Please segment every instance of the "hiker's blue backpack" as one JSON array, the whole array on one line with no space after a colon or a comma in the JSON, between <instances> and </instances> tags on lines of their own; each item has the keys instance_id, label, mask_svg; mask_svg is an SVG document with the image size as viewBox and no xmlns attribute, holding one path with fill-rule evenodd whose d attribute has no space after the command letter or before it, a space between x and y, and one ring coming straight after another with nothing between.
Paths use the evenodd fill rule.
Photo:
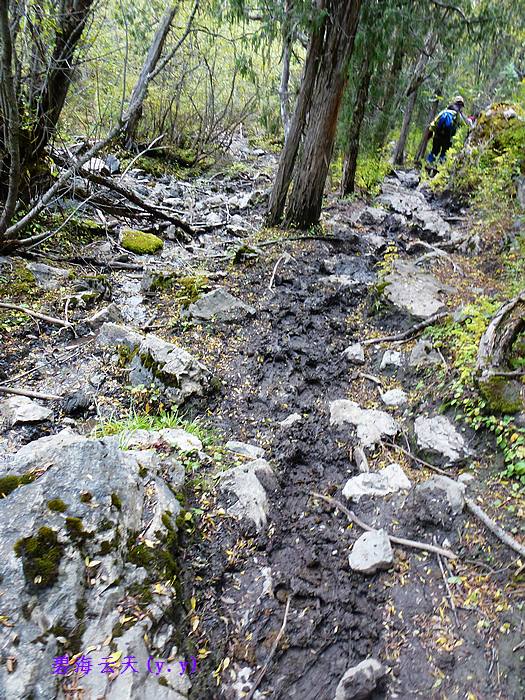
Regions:
<instances>
[{"instance_id":1,"label":"hiker's blue backpack","mask_svg":"<svg viewBox=\"0 0 525 700\"><path fill-rule=\"evenodd\" d=\"M449 133L454 130L455 112L447 109L448 110L444 110L439 119L436 126L436 130L443 133Z\"/></svg>"}]
</instances>

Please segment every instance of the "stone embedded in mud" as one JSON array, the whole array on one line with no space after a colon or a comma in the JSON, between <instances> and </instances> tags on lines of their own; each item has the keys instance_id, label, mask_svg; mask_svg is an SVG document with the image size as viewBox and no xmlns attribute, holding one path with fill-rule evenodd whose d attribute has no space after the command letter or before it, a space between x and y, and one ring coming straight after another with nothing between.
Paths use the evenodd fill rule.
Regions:
<instances>
[{"instance_id":1,"label":"stone embedded in mud","mask_svg":"<svg viewBox=\"0 0 525 700\"><path fill-rule=\"evenodd\" d=\"M341 679L337 687L334 700L365 700L370 697L375 690L380 680L386 676L387 670L380 662L373 658L369 658L348 670Z\"/></svg>"},{"instance_id":2,"label":"stone embedded in mud","mask_svg":"<svg viewBox=\"0 0 525 700\"><path fill-rule=\"evenodd\" d=\"M408 366L413 369L417 369L437 365L442 363L442 359L430 341L423 339L417 342L411 351L408 362Z\"/></svg>"},{"instance_id":3,"label":"stone embedded in mud","mask_svg":"<svg viewBox=\"0 0 525 700\"><path fill-rule=\"evenodd\" d=\"M465 484L459 483L454 480L442 475L438 475L421 484L417 485L406 501L406 514L412 513L414 519L423 523L446 527L452 527L455 519L463 510L465 501L464 494L466 488Z\"/></svg>"},{"instance_id":4,"label":"stone embedded in mud","mask_svg":"<svg viewBox=\"0 0 525 700\"><path fill-rule=\"evenodd\" d=\"M128 448L137 448L135 447L147 448L160 443L164 443L180 452L187 453L198 452L202 451L203 447L201 440L191 433L182 429L169 428L165 428L160 430L154 430L138 429L125 433L122 439L122 445Z\"/></svg>"},{"instance_id":5,"label":"stone embedded in mud","mask_svg":"<svg viewBox=\"0 0 525 700\"><path fill-rule=\"evenodd\" d=\"M105 322L102 326L97 336L97 345L104 347L117 347L122 346L131 351L136 350L140 344L144 336L128 327L111 322Z\"/></svg>"},{"instance_id":6,"label":"stone embedded in mud","mask_svg":"<svg viewBox=\"0 0 525 700\"><path fill-rule=\"evenodd\" d=\"M396 260L393 264L392 271L385 276L386 286L384 292L385 297L396 307L402 311L418 319L426 319L436 313L445 310L443 295L455 291L452 287L443 284L435 277L429 273L423 272L412 262L405 260Z\"/></svg>"},{"instance_id":7,"label":"stone embedded in mud","mask_svg":"<svg viewBox=\"0 0 525 700\"><path fill-rule=\"evenodd\" d=\"M291 414L285 419L279 422L279 425L283 428L287 428L291 427L297 423L301 423L303 419L300 413L295 413Z\"/></svg>"},{"instance_id":8,"label":"stone embedded in mud","mask_svg":"<svg viewBox=\"0 0 525 700\"><path fill-rule=\"evenodd\" d=\"M384 352L380 365L380 370L390 369L393 368L397 368L401 366L402 358L401 352L392 350L388 350Z\"/></svg>"},{"instance_id":9,"label":"stone embedded in mud","mask_svg":"<svg viewBox=\"0 0 525 700\"><path fill-rule=\"evenodd\" d=\"M229 451L240 455L248 458L255 459L263 458L266 452L261 447L238 441L228 441L225 446Z\"/></svg>"},{"instance_id":10,"label":"stone embedded in mud","mask_svg":"<svg viewBox=\"0 0 525 700\"><path fill-rule=\"evenodd\" d=\"M364 350L363 346L359 343L354 343L344 350L343 355L352 363L357 365L361 365L365 363L365 359Z\"/></svg>"},{"instance_id":11,"label":"stone embedded in mud","mask_svg":"<svg viewBox=\"0 0 525 700\"><path fill-rule=\"evenodd\" d=\"M268 511L268 501L266 491L260 480L273 482L274 477L272 468L264 459L258 459L244 465L232 468L219 475L219 482L220 490L227 495L233 493L236 499L227 506L227 512L241 520L246 519L253 523L258 532L266 526Z\"/></svg>"},{"instance_id":12,"label":"stone embedded in mud","mask_svg":"<svg viewBox=\"0 0 525 700\"><path fill-rule=\"evenodd\" d=\"M401 389L392 389L381 394L381 399L386 406L395 407L403 406L407 404L408 400L407 394Z\"/></svg>"},{"instance_id":13,"label":"stone embedded in mud","mask_svg":"<svg viewBox=\"0 0 525 700\"><path fill-rule=\"evenodd\" d=\"M358 502L362 496L384 496L398 491L403 489L407 490L411 488L411 482L406 476L400 465L396 463L392 463L378 472L373 472L363 473L349 479L343 489L343 495L350 500Z\"/></svg>"},{"instance_id":14,"label":"stone embedded in mud","mask_svg":"<svg viewBox=\"0 0 525 700\"><path fill-rule=\"evenodd\" d=\"M0 418L2 418L5 426L10 427L22 423L33 423L48 420L53 416L52 411L44 407L27 397L21 396L13 396L0 402Z\"/></svg>"},{"instance_id":15,"label":"stone embedded in mud","mask_svg":"<svg viewBox=\"0 0 525 700\"><path fill-rule=\"evenodd\" d=\"M349 556L349 564L352 570L367 574L372 574L379 570L389 569L393 562L393 553L389 538L385 530L381 529L363 533L354 544L351 552Z\"/></svg>"},{"instance_id":16,"label":"stone embedded in mud","mask_svg":"<svg viewBox=\"0 0 525 700\"><path fill-rule=\"evenodd\" d=\"M152 254L163 248L164 243L159 237L153 234L137 230L129 229L123 229L121 240L121 244L124 249L137 254Z\"/></svg>"},{"instance_id":17,"label":"stone embedded in mud","mask_svg":"<svg viewBox=\"0 0 525 700\"><path fill-rule=\"evenodd\" d=\"M375 409L363 409L356 403L352 401L343 399L334 401L330 403L330 425L341 426L348 423L356 427L357 436L363 447L371 447L380 442L381 438L388 436L392 437L396 435L399 429L397 423L388 413Z\"/></svg>"},{"instance_id":18,"label":"stone embedded in mud","mask_svg":"<svg viewBox=\"0 0 525 700\"><path fill-rule=\"evenodd\" d=\"M65 284L69 276L69 271L61 268L52 267L43 263L31 262L27 262L27 268L34 276L36 285L40 288L46 290L54 290Z\"/></svg>"},{"instance_id":19,"label":"stone embedded in mud","mask_svg":"<svg viewBox=\"0 0 525 700\"><path fill-rule=\"evenodd\" d=\"M224 288L220 287L204 295L199 299L188 307L188 312L190 316L196 319L205 321L214 320L221 322L229 322L238 321L255 314L255 309L230 294Z\"/></svg>"},{"instance_id":20,"label":"stone embedded in mud","mask_svg":"<svg viewBox=\"0 0 525 700\"><path fill-rule=\"evenodd\" d=\"M98 329L106 322L120 323L123 321L123 317L119 307L112 303L106 307L97 312L89 318L88 318L86 322L89 327L93 329Z\"/></svg>"},{"instance_id":21,"label":"stone embedded in mud","mask_svg":"<svg viewBox=\"0 0 525 700\"><path fill-rule=\"evenodd\" d=\"M470 454L463 437L456 429L450 420L444 416L435 416L428 418L420 416L415 420L414 429L418 448L423 452L441 458L445 464L453 464L460 461Z\"/></svg>"}]
</instances>

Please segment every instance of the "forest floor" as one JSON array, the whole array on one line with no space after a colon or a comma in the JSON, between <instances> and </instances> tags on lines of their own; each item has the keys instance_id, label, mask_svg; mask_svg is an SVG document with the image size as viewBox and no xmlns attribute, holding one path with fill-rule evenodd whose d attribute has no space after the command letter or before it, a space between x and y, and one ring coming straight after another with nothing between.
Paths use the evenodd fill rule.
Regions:
<instances>
[{"instance_id":1,"label":"forest floor","mask_svg":"<svg viewBox=\"0 0 525 700\"><path fill-rule=\"evenodd\" d=\"M442 399L440 387L451 370L448 356L432 366L410 366L409 359L418 339L366 345L363 364L353 364L342 352L351 344L408 330L415 322L406 311L384 298L382 281L396 259L416 261L429 247L413 245L418 236L394 214L374 221L377 211L363 217L363 202L328 199L321 230L303 236L260 229L264 202L243 205L240 232L209 231L189 246L167 241L160 256L128 256L124 259L147 269L181 272L205 289L219 284L256 311L238 323L193 322L185 315L172 287L148 292L141 289L143 270L113 270L107 295L121 309L127 326L155 333L193 353L215 376L214 392L190 404L188 416L203 416L217 447L210 463L196 467L185 487L187 506L201 515L184 533L178 554L184 599L194 598L195 626L185 619L188 650L205 648L188 697L200 700L243 697L308 700L332 700L345 671L370 656L383 663L385 672L367 698L441 698L445 700L517 700L524 696L524 563L463 506L456 511L432 489L430 500L416 488L436 475L427 460L454 480L463 473L468 496L523 543L525 532L523 496L499 476L502 466L493 438L466 428L447 413L464 442L463 454L451 464L439 453L430 458L414 437L414 420L438 415ZM71 419L57 406L50 421L6 428L0 436L0 451L5 458L21 445L68 426L86 434L101 423L124 419L131 409L125 369L107 364L88 333L75 338L40 321L37 328L16 316L5 315L1 325L5 341L0 378L5 384L44 361L47 365L18 383L37 391L63 395L87 386L95 387L96 412ZM361 408L386 412L396 423L395 431L381 435L365 449L371 473L398 463L413 487L351 502L340 493L349 479L359 474L359 442L349 421L334 425L332 401L351 400ZM231 516L231 502L217 486L217 473L235 464L224 447L226 440L239 440L261 448L273 471L262 477L267 523L259 528ZM439 297L452 312L482 291L490 295L499 282L492 260L470 255L452 244L445 255L430 256L420 264L421 274L432 274L442 287ZM395 544L390 567L369 575L350 569L348 555L362 530L331 502L314 495L319 494L339 500L373 528L453 550L456 560ZM275 158L261 154L249 158L242 171L192 183L207 212L211 196L220 213L228 211L227 197L248 195L268 186ZM385 191L407 201L414 195L415 175L402 173L389 179ZM60 263L60 246L56 243L44 260L77 276L94 271L89 265ZM452 233L468 225L468 212L452 213L433 201L433 212L454 221ZM40 299L58 316L64 305L56 290ZM381 396L393 389L404 390L407 400L388 407ZM32 303L36 298L18 293L10 301ZM142 175L141 185L153 189L155 179ZM25 262L14 258L4 262L3 270ZM102 243L123 254L110 236ZM266 671L251 695L250 691L262 668ZM372 427L384 418L371 413ZM87 314L80 309L72 314L73 320Z\"/></svg>"}]
</instances>

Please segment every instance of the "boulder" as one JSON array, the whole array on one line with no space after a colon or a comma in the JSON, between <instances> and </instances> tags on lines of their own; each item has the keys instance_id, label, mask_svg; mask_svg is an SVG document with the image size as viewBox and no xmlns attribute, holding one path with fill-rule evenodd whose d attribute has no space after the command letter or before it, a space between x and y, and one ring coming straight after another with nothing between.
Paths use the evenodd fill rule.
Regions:
<instances>
[{"instance_id":1,"label":"boulder","mask_svg":"<svg viewBox=\"0 0 525 700\"><path fill-rule=\"evenodd\" d=\"M267 481L273 484L274 477L272 468L264 459L258 459L244 465L232 468L219 475L219 488L228 498L227 512L238 519L251 521L257 531L261 530L267 525L268 503L266 491L262 481Z\"/></svg>"},{"instance_id":2,"label":"boulder","mask_svg":"<svg viewBox=\"0 0 525 700\"><path fill-rule=\"evenodd\" d=\"M137 230L129 229L123 229L121 236L121 244L124 249L137 254L152 254L163 248L164 243L159 237L153 234Z\"/></svg>"},{"instance_id":3,"label":"boulder","mask_svg":"<svg viewBox=\"0 0 525 700\"><path fill-rule=\"evenodd\" d=\"M398 388L387 391L381 394L381 399L383 403L387 406L392 407L399 407L407 404L408 400L407 394L403 390Z\"/></svg>"},{"instance_id":4,"label":"boulder","mask_svg":"<svg viewBox=\"0 0 525 700\"><path fill-rule=\"evenodd\" d=\"M406 513L412 513L416 520L423 523L451 528L455 519L463 510L465 501L464 499L465 485L442 475L437 475L431 479L417 485L408 498Z\"/></svg>"},{"instance_id":5,"label":"boulder","mask_svg":"<svg viewBox=\"0 0 525 700\"><path fill-rule=\"evenodd\" d=\"M257 446L237 441L228 441L225 446L229 451L242 456L252 459L252 460L262 458L263 458L265 454L265 450Z\"/></svg>"},{"instance_id":6,"label":"boulder","mask_svg":"<svg viewBox=\"0 0 525 700\"><path fill-rule=\"evenodd\" d=\"M411 488L411 482L406 476L400 465L396 463L393 463L376 473L370 472L360 474L349 479L346 484L342 493L348 499L358 502L362 496L384 496L398 491L404 489L406 490Z\"/></svg>"},{"instance_id":7,"label":"boulder","mask_svg":"<svg viewBox=\"0 0 525 700\"><path fill-rule=\"evenodd\" d=\"M363 533L354 544L351 552L349 556L349 564L351 569L365 574L372 574L379 570L389 569L393 562L393 553L389 538L385 530L381 529Z\"/></svg>"},{"instance_id":8,"label":"boulder","mask_svg":"<svg viewBox=\"0 0 525 700\"><path fill-rule=\"evenodd\" d=\"M435 277L429 273L423 272L412 262L398 259L393 264L391 272L385 276L386 286L383 294L395 307L417 319L426 319L436 313L445 309L444 300L444 295L453 291L452 287L443 284Z\"/></svg>"},{"instance_id":9,"label":"boulder","mask_svg":"<svg viewBox=\"0 0 525 700\"><path fill-rule=\"evenodd\" d=\"M31 262L27 262L27 268L34 276L36 285L40 288L46 290L53 290L58 288L66 283L69 277L69 271L64 269L53 267L43 263Z\"/></svg>"},{"instance_id":10,"label":"boulder","mask_svg":"<svg viewBox=\"0 0 525 700\"><path fill-rule=\"evenodd\" d=\"M185 700L190 684L189 677L166 673L156 677L148 671L147 660L154 652L149 641L178 594L167 582L174 576L173 545L180 505L176 497L156 473L145 473L141 453L120 450L117 438L91 439L63 431L58 435L31 443L17 453L12 460L23 473L33 469L37 454L38 473L32 482L21 486L0 501L0 555L2 559L2 610L10 624L0 626L0 643L6 658L12 658L12 666L0 665L0 697L41 700L60 697L64 675L53 672L57 658L81 653L91 659L94 672L76 676L85 697L104 697L110 700L127 700L132 698ZM100 673L97 665L117 649L134 656L138 672L119 675ZM118 621L130 604L141 614L128 617L124 629ZM155 590L160 580L163 589Z\"/></svg>"},{"instance_id":11,"label":"boulder","mask_svg":"<svg viewBox=\"0 0 525 700\"><path fill-rule=\"evenodd\" d=\"M330 403L330 425L341 426L348 423L356 427L357 436L363 447L371 447L378 443L382 437L388 436L392 437L396 435L398 431L398 426L396 422L388 413L375 409L363 409L356 403L352 401L343 399L334 401Z\"/></svg>"},{"instance_id":12,"label":"boulder","mask_svg":"<svg viewBox=\"0 0 525 700\"><path fill-rule=\"evenodd\" d=\"M377 687L380 680L386 676L387 670L380 662L373 658L369 658L346 671L337 687L334 700L365 700L371 697Z\"/></svg>"},{"instance_id":13,"label":"boulder","mask_svg":"<svg viewBox=\"0 0 525 700\"><path fill-rule=\"evenodd\" d=\"M439 415L428 418L421 416L415 419L414 429L418 448L424 453L439 457L446 464L453 464L458 462L470 454L463 437L456 429L449 419L444 416Z\"/></svg>"},{"instance_id":14,"label":"boulder","mask_svg":"<svg viewBox=\"0 0 525 700\"><path fill-rule=\"evenodd\" d=\"M255 309L230 294L224 288L220 287L204 295L199 299L188 307L188 312L190 316L196 319L206 321L215 320L221 322L229 322L238 321L255 314Z\"/></svg>"},{"instance_id":15,"label":"boulder","mask_svg":"<svg viewBox=\"0 0 525 700\"><path fill-rule=\"evenodd\" d=\"M42 406L35 401L27 397L21 396L12 396L0 402L0 415L6 427L11 427L17 424L26 423L34 423L44 421L50 419L53 415L51 410Z\"/></svg>"},{"instance_id":16,"label":"boulder","mask_svg":"<svg viewBox=\"0 0 525 700\"><path fill-rule=\"evenodd\" d=\"M365 363L365 357L364 350L363 346L359 343L354 343L347 348L342 354L353 364L357 365L361 365Z\"/></svg>"}]
</instances>

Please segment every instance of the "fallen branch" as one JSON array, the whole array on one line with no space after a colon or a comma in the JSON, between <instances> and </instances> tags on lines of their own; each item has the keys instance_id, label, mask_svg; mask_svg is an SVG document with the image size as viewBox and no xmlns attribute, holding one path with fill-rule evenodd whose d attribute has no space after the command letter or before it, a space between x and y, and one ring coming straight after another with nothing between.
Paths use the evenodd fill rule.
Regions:
<instances>
[{"instance_id":1,"label":"fallen branch","mask_svg":"<svg viewBox=\"0 0 525 700\"><path fill-rule=\"evenodd\" d=\"M439 566L442 576L444 584L446 589L453 614L456 626L459 627L460 625L457 613L457 610L454 599L444 568L441 556L438 553L437 558ZM434 543L436 540L434 536Z\"/></svg>"},{"instance_id":2,"label":"fallen branch","mask_svg":"<svg viewBox=\"0 0 525 700\"><path fill-rule=\"evenodd\" d=\"M11 387L0 386L0 393L17 395L44 400L58 400L62 398L61 396L50 394L46 394L27 389Z\"/></svg>"},{"instance_id":3,"label":"fallen branch","mask_svg":"<svg viewBox=\"0 0 525 700\"><path fill-rule=\"evenodd\" d=\"M252 700L256 691L265 675L271 661L277 649L279 643L284 633L286 627L288 614L291 600L291 596L288 596L283 622L281 627L274 641L271 649L265 663L255 680L254 684L246 698L246 700Z\"/></svg>"},{"instance_id":4,"label":"fallen branch","mask_svg":"<svg viewBox=\"0 0 525 700\"><path fill-rule=\"evenodd\" d=\"M482 509L469 498L465 498L465 503L467 507L478 519L482 521L487 528L502 542L515 551L523 558L525 558L525 546L521 544L510 535L487 515Z\"/></svg>"},{"instance_id":5,"label":"fallen branch","mask_svg":"<svg viewBox=\"0 0 525 700\"><path fill-rule=\"evenodd\" d=\"M449 559L456 559L457 555L450 550L433 545L390 535L387 533L389 540L393 543L408 547L438 554ZM345 507L340 501L329 496L325 496L315 492L311 492L312 496L319 498L336 507L348 517L350 521L354 523L364 530L369 532L376 530L373 528L359 519L354 512Z\"/></svg>"},{"instance_id":6,"label":"fallen branch","mask_svg":"<svg viewBox=\"0 0 525 700\"><path fill-rule=\"evenodd\" d=\"M385 336L377 338L373 338L366 340L361 343L363 345L371 345L386 342L404 342L413 339L414 336L429 326L450 317L449 312L439 312L422 321L406 331L395 335Z\"/></svg>"},{"instance_id":7,"label":"fallen branch","mask_svg":"<svg viewBox=\"0 0 525 700\"><path fill-rule=\"evenodd\" d=\"M393 448L398 450L404 454L412 460L433 471L442 475L447 476L451 475L444 470L443 470L417 457L407 450L400 446L394 443L386 442L382 442L382 444L388 447Z\"/></svg>"},{"instance_id":8,"label":"fallen branch","mask_svg":"<svg viewBox=\"0 0 525 700\"><path fill-rule=\"evenodd\" d=\"M270 281L268 287L269 291L273 291L273 286L278 267L281 262L285 263L292 259L292 255L285 253L279 257L274 267Z\"/></svg>"},{"instance_id":9,"label":"fallen branch","mask_svg":"<svg viewBox=\"0 0 525 700\"><path fill-rule=\"evenodd\" d=\"M66 328L73 328L72 324L63 320L34 311L26 307L8 303L0 302L0 308L22 312L31 317L44 321L48 323Z\"/></svg>"}]
</instances>

